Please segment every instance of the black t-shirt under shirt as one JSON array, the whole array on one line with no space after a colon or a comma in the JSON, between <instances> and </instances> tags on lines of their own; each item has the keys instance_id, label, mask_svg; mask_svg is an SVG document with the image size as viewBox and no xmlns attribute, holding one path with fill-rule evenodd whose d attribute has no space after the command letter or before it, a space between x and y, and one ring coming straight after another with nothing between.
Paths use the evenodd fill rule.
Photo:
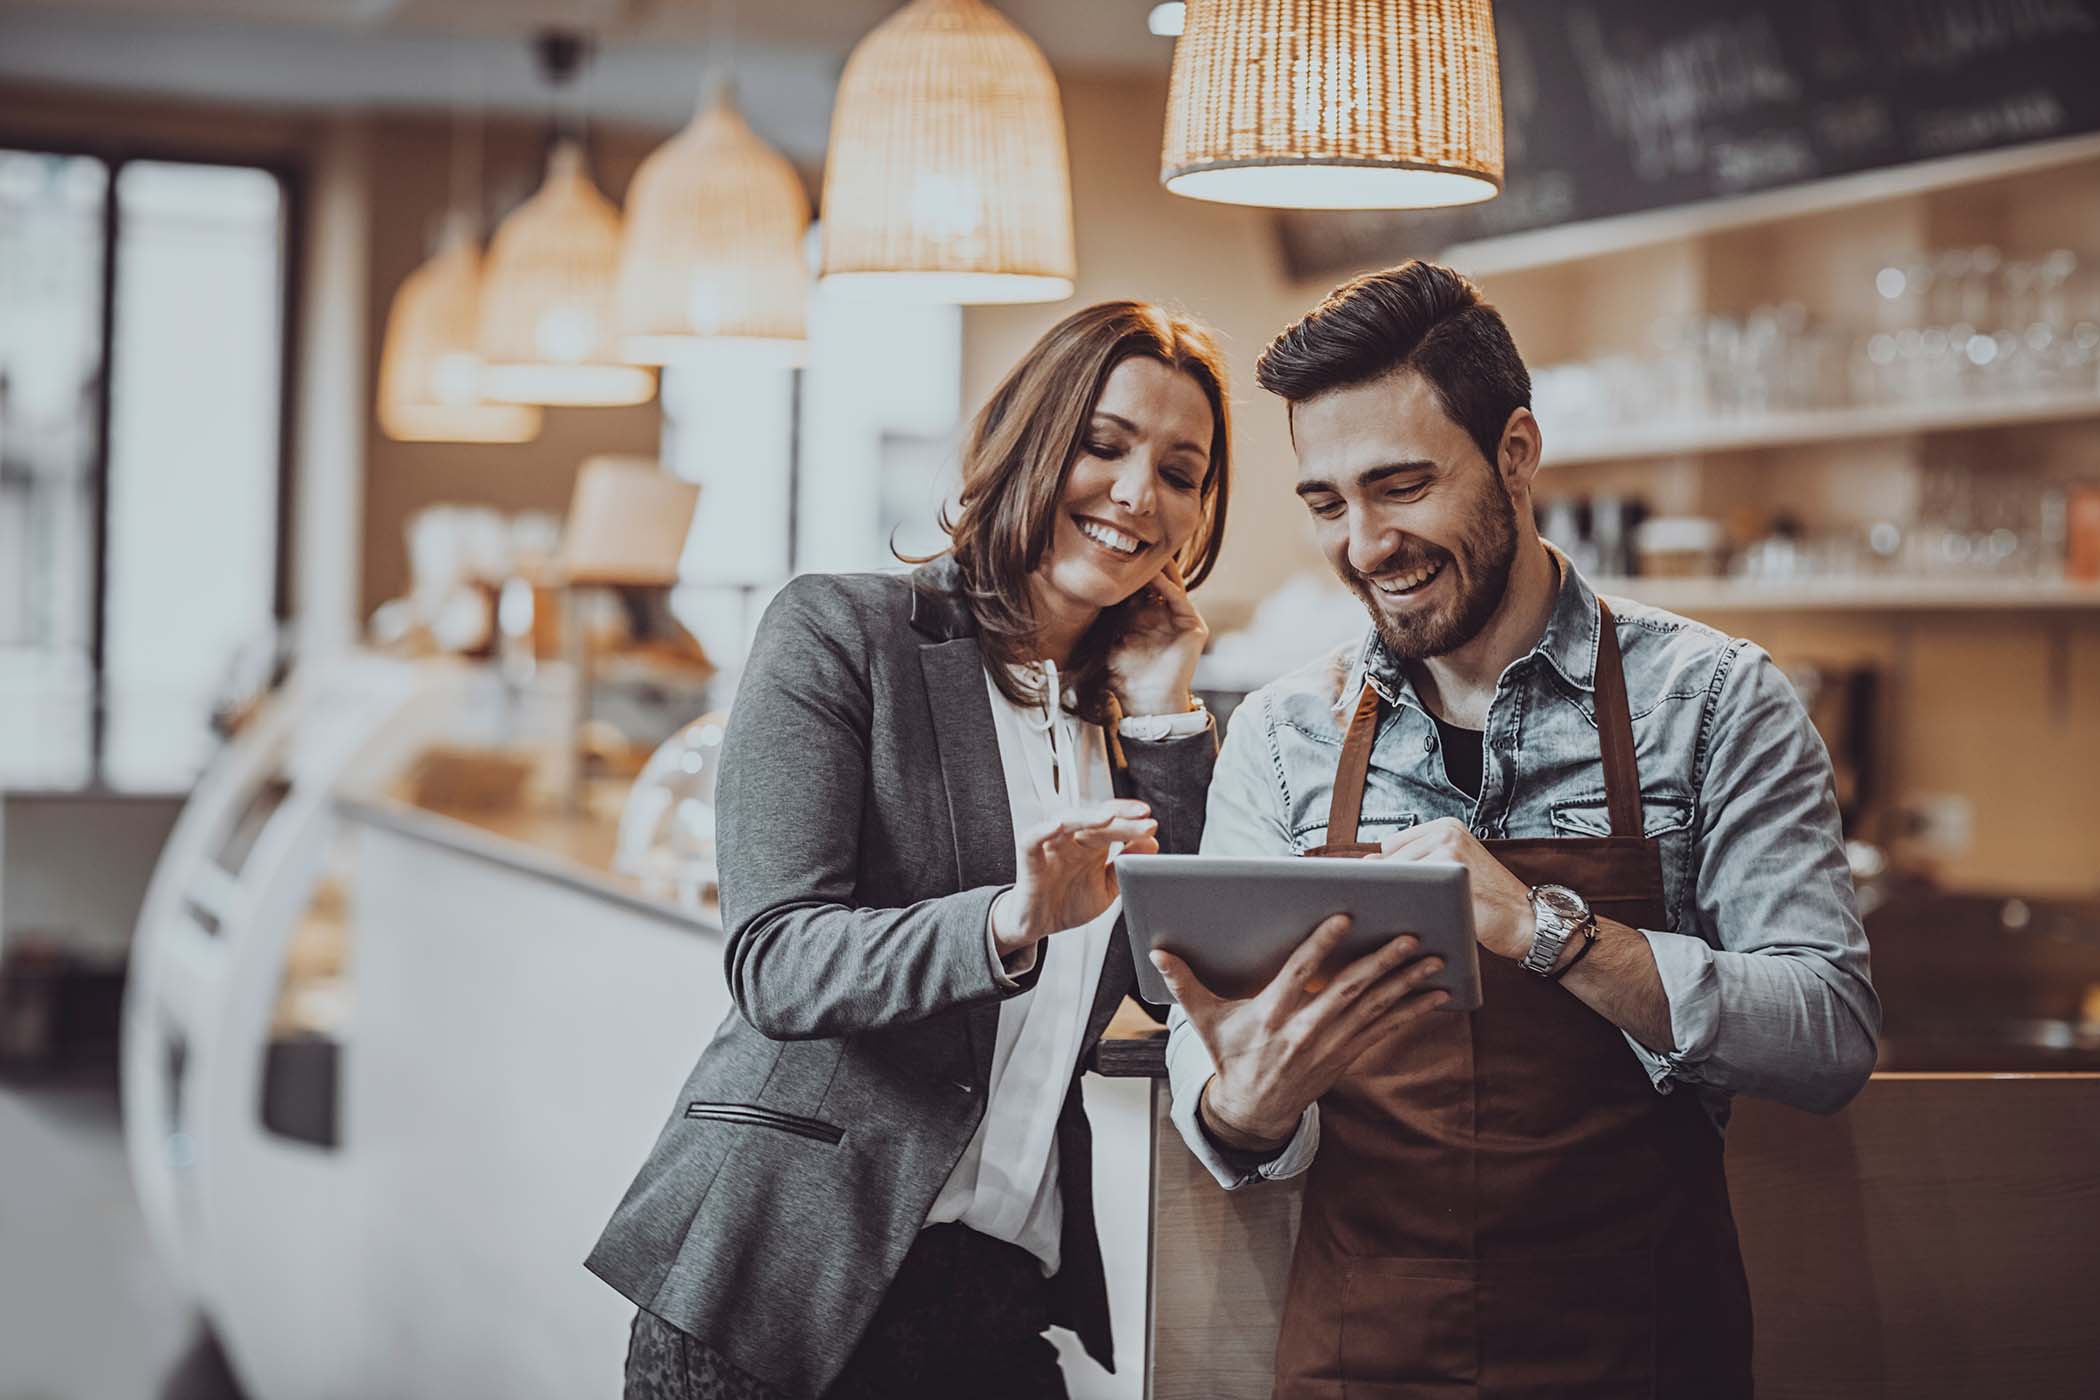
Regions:
<instances>
[{"instance_id":1,"label":"black t-shirt under shirt","mask_svg":"<svg viewBox=\"0 0 2100 1400\"><path fill-rule=\"evenodd\" d=\"M1451 724L1431 714L1437 732L1446 776L1451 783L1469 797L1478 800L1483 782L1483 731L1465 728Z\"/></svg>"}]
</instances>

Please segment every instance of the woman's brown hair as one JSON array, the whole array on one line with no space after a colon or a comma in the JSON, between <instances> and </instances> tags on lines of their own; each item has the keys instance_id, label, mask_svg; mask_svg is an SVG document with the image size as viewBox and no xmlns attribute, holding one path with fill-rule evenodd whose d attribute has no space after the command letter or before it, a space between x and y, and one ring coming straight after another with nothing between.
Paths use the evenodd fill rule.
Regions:
<instances>
[{"instance_id":1,"label":"woman's brown hair","mask_svg":"<svg viewBox=\"0 0 2100 1400\"><path fill-rule=\"evenodd\" d=\"M1213 413L1209 465L1201 490L1204 519L1176 559L1188 588L1209 576L1222 545L1229 491L1229 416L1224 359L1207 328L1151 304L1126 300L1100 303L1075 312L1045 333L1007 374L973 421L962 449L959 512L941 514L966 601L977 621L993 681L1010 700L1029 705L1041 697L1024 691L1013 670L1028 659L1037 628L1029 582L1052 544L1058 509L1072 464L1082 450L1104 386L1118 364L1144 356L1186 374L1201 388ZM1097 723L1108 719L1107 656L1120 624L1121 607L1106 610L1077 646L1063 669L1077 699L1076 712Z\"/></svg>"}]
</instances>

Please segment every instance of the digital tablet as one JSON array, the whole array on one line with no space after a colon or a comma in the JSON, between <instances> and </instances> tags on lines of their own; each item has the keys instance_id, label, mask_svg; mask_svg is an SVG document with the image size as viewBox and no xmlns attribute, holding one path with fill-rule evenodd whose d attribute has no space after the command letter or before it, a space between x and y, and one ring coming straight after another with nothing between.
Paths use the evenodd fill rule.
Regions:
<instances>
[{"instance_id":1,"label":"digital tablet","mask_svg":"<svg viewBox=\"0 0 2100 1400\"><path fill-rule=\"evenodd\" d=\"M1156 947L1180 956L1206 985L1222 996L1251 996L1267 984L1316 925L1334 913L1350 913L1354 926L1340 948L1345 959L1361 956L1408 932L1418 936L1424 953L1442 956L1445 966L1422 985L1451 993L1444 1010L1471 1010L1481 1005L1479 967L1467 869L1457 863L1297 858L1250 858L1165 854L1120 856L1115 864L1139 987L1144 998L1163 1005L1175 999L1148 956Z\"/></svg>"}]
</instances>

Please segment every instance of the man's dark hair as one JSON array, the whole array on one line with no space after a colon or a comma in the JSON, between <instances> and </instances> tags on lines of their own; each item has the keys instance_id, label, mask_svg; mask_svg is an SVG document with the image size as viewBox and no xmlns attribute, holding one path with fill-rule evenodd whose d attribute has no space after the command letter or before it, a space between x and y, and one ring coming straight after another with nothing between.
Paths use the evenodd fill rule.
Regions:
<instances>
[{"instance_id":1,"label":"man's dark hair","mask_svg":"<svg viewBox=\"0 0 2100 1400\"><path fill-rule=\"evenodd\" d=\"M1294 405L1335 389L1352 386L1405 368L1426 378L1446 414L1468 432L1492 467L1510 414L1531 404L1530 376L1501 316L1465 277L1445 266L1413 259L1394 268L1356 278L1336 289L1317 307L1277 336L1256 362L1257 383Z\"/></svg>"}]
</instances>

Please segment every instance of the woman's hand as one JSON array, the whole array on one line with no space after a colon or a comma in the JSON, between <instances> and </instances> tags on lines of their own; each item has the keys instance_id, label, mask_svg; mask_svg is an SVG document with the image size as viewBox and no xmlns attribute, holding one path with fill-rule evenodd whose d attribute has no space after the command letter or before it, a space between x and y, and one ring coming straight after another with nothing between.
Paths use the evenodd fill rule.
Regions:
<instances>
[{"instance_id":1,"label":"woman's hand","mask_svg":"<svg viewBox=\"0 0 2100 1400\"><path fill-rule=\"evenodd\" d=\"M1115 842L1132 855L1157 853L1156 825L1145 802L1118 800L1072 811L1025 831L1017 843L1017 883L994 902L991 915L993 934L1002 957L1013 957L1051 934L1084 925L1103 913L1117 896L1118 886L1109 855Z\"/></svg>"},{"instance_id":2,"label":"woman's hand","mask_svg":"<svg viewBox=\"0 0 2100 1400\"><path fill-rule=\"evenodd\" d=\"M1190 600L1177 562L1170 558L1162 572L1124 604L1125 622L1123 633L1108 657L1109 683L1125 715L1181 714L1193 710L1192 683L1196 667L1209 638L1209 628Z\"/></svg>"}]
</instances>

